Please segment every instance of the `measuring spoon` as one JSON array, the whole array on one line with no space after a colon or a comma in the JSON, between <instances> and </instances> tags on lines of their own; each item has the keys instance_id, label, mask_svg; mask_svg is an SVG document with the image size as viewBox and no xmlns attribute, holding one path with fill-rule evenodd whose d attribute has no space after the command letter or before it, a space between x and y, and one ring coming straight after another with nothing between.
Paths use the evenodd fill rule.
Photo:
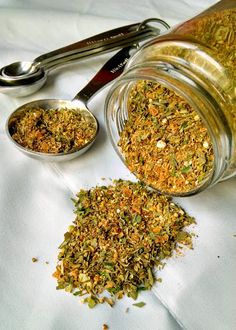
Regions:
<instances>
[{"instance_id":1,"label":"measuring spoon","mask_svg":"<svg viewBox=\"0 0 236 330\"><path fill-rule=\"evenodd\" d=\"M130 57L132 52L138 47L133 45L123 48L108 61L106 63L90 81L71 101L67 100L49 99L39 100L28 103L21 106L12 113L8 119L6 125L6 133L12 143L21 151L28 156L41 160L48 161L64 161L72 159L79 156L89 149L95 140L99 130L99 125L97 119L90 111L87 106L88 103L94 95L109 83L118 77L123 72L125 65ZM74 151L65 153L45 153L32 151L20 145L12 138L13 128L17 120L19 120L25 112L36 108L45 109L71 109L79 112L85 116L95 124L96 128L96 132L91 140L80 148Z\"/></svg>"},{"instance_id":2,"label":"measuring spoon","mask_svg":"<svg viewBox=\"0 0 236 330\"><path fill-rule=\"evenodd\" d=\"M143 40L158 35L163 27L166 29L169 27L167 23L157 18L151 18L139 23L133 24L108 31L67 46L42 55L33 60L33 62L15 62L0 69L0 92L15 96L25 96L33 93L43 86L46 81L48 72L56 67L70 63L75 60L116 49L132 44L135 42ZM154 27L149 25L150 22L154 22L159 24L159 27Z\"/></svg>"}]
</instances>

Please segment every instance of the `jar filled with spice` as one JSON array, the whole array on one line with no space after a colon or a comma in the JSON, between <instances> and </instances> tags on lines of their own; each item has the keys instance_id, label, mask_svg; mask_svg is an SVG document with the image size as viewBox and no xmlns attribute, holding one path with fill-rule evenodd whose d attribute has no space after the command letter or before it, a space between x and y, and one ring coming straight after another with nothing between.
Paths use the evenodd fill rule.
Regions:
<instances>
[{"instance_id":1,"label":"jar filled with spice","mask_svg":"<svg viewBox=\"0 0 236 330\"><path fill-rule=\"evenodd\" d=\"M223 0L199 15L173 28L166 33L144 44L135 54L128 63L125 71L121 78L114 84L107 96L105 110L107 128L114 147L125 164L137 178L156 190L169 195L184 196L195 194L221 181L236 175L236 0Z\"/></svg>"}]
</instances>

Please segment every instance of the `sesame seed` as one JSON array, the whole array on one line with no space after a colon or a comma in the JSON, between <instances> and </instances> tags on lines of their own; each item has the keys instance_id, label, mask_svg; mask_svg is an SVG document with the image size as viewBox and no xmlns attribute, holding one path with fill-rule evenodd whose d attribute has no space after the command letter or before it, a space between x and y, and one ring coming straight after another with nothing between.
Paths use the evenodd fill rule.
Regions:
<instances>
[{"instance_id":1,"label":"sesame seed","mask_svg":"<svg viewBox=\"0 0 236 330\"><path fill-rule=\"evenodd\" d=\"M164 149L166 147L166 143L164 141L160 140L159 140L156 145L158 147L156 148Z\"/></svg>"},{"instance_id":2,"label":"sesame seed","mask_svg":"<svg viewBox=\"0 0 236 330\"><path fill-rule=\"evenodd\" d=\"M167 123L167 119L165 117L162 121L163 124Z\"/></svg>"}]
</instances>

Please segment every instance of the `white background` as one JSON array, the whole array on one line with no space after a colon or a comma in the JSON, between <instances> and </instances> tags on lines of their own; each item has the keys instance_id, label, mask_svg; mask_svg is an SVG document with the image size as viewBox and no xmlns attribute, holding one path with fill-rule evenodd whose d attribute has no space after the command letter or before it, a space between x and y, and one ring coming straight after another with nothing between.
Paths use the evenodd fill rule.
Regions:
<instances>
[{"instance_id":1,"label":"white background","mask_svg":"<svg viewBox=\"0 0 236 330\"><path fill-rule=\"evenodd\" d=\"M52 73L44 87L33 95L19 99L0 94L0 273L0 329L7 330L17 329L40 330L102 329L102 323L107 323L110 329L170 330L181 328L176 320L186 328L192 330L230 330L236 328L236 286L235 282L236 264L236 211L236 179L221 183L211 189L193 197L176 199L188 212L196 218L197 224L194 230L199 236L194 243L194 250L186 252L185 257L168 260L165 269L158 274L164 280L152 292L144 292L139 299L147 303L141 310L132 306L133 301L125 298L112 308L103 305L91 310L78 302L78 298L62 291L55 291L56 282L51 275L55 269L58 247L68 226L74 218L73 205L70 199L79 189L91 187L102 182L101 178L133 178L113 150L106 134L103 115L104 101L108 88L91 100L90 107L99 120L101 128L98 138L91 150L80 158L60 164L46 164L28 158L15 149L8 141L4 129L6 119L15 108L24 103L38 98L60 98L71 99L91 78L110 55L106 55L74 64ZM126 0L48 1L44 0L0 1L0 66L19 60L31 60L41 54L111 28L139 21L151 17L159 17L165 20L171 25L181 22L205 9L216 1L172 0ZM32 256L40 260L36 263L31 263ZM125 313L126 307L130 307L129 313Z\"/></svg>"}]
</instances>

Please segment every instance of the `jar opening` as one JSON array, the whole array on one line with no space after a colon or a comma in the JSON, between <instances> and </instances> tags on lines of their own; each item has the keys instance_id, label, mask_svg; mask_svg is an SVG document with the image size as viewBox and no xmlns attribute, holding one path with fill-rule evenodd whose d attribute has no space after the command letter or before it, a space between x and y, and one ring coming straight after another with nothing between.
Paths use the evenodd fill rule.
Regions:
<instances>
[{"instance_id":1,"label":"jar opening","mask_svg":"<svg viewBox=\"0 0 236 330\"><path fill-rule=\"evenodd\" d=\"M217 145L212 128L204 114L202 107L206 106L203 100L198 100L191 94L193 90L185 83L180 83L179 79L161 70L155 76L145 65L145 70L139 71L139 76L132 77L127 74L126 84L121 89L116 85L119 107L112 113L115 117L117 133L114 141L114 129L107 118L107 124L113 141L113 145L124 163L137 178L156 190L169 195L184 196L192 195L204 189L214 182L214 177L219 175L219 167L217 155ZM115 106L114 102L106 107ZM114 90L109 95L115 95Z\"/></svg>"}]
</instances>

